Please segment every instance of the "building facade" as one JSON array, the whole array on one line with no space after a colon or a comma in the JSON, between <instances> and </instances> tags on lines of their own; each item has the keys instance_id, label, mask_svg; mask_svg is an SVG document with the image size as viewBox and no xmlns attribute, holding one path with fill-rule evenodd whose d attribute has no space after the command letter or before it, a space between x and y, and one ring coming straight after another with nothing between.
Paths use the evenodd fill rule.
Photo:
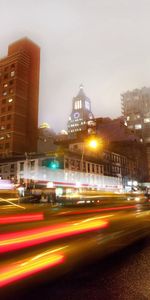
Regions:
<instances>
[{"instance_id":1,"label":"building facade","mask_svg":"<svg viewBox=\"0 0 150 300\"><path fill-rule=\"evenodd\" d=\"M150 143L150 88L145 87L141 89L136 89L132 91L128 91L125 93L121 95L122 108L122 112L125 120L125 123L129 129L130 129L140 137L141 141L142 142L146 143Z\"/></svg>"},{"instance_id":2,"label":"building facade","mask_svg":"<svg viewBox=\"0 0 150 300\"><path fill-rule=\"evenodd\" d=\"M73 98L72 107L72 111L67 125L68 129L68 133L69 137L77 137L79 133L81 136L81 133L92 133L92 131L94 127L95 121L94 123L94 118L93 114L91 110L91 102L89 98L85 95L82 84L81 86L80 84L80 88L79 92L76 97Z\"/></svg>"},{"instance_id":3,"label":"building facade","mask_svg":"<svg viewBox=\"0 0 150 300\"><path fill-rule=\"evenodd\" d=\"M121 95L122 109L122 111L124 118L125 123L127 127L139 136L141 142L145 144L146 146L147 165L148 171L148 176L147 181L150 182L150 88L149 88L143 87L145 88L138 89L132 90L134 91L129 91Z\"/></svg>"},{"instance_id":4,"label":"building facade","mask_svg":"<svg viewBox=\"0 0 150 300\"><path fill-rule=\"evenodd\" d=\"M39 84L40 58L40 48L26 37L20 40L15 42L8 47L8 55L0 60L0 155L5 157L17 154L22 154L26 152L33 152L37 151L37 139L38 117Z\"/></svg>"}]
</instances>

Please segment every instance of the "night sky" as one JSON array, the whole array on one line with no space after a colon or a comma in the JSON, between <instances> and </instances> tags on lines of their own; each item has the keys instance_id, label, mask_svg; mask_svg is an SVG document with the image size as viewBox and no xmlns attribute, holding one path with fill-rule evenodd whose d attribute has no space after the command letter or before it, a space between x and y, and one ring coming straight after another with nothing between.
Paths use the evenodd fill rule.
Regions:
<instances>
[{"instance_id":1,"label":"night sky","mask_svg":"<svg viewBox=\"0 0 150 300\"><path fill-rule=\"evenodd\" d=\"M109 116L113 118L121 115L120 94L129 89L139 88L150 85L150 0L25 0L0 0L0 58L6 54L8 44L22 37L26 36L35 41L41 48L41 71L40 86L39 109L39 125L43 122L47 122L57 131L65 129L72 106L72 99L78 92L81 82L84 86L84 90L86 94L92 101L92 112L97 117Z\"/></svg>"}]
</instances>

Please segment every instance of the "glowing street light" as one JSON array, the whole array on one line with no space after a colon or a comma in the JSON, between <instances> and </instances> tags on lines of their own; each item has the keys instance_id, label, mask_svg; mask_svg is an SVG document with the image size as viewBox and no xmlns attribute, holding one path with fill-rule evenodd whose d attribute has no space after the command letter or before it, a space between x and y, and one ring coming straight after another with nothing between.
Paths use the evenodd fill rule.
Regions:
<instances>
[{"instance_id":1,"label":"glowing street light","mask_svg":"<svg viewBox=\"0 0 150 300\"><path fill-rule=\"evenodd\" d=\"M89 148L96 149L97 149L99 145L97 140L95 139L91 139L93 140L90 140L88 144Z\"/></svg>"},{"instance_id":2,"label":"glowing street light","mask_svg":"<svg viewBox=\"0 0 150 300\"><path fill-rule=\"evenodd\" d=\"M89 150L91 149L92 150L96 150L100 147L102 147L102 140L95 138L91 138L85 142L85 146L84 145L83 143L83 147L81 161L81 171L83 171L83 161L85 149L85 147Z\"/></svg>"}]
</instances>

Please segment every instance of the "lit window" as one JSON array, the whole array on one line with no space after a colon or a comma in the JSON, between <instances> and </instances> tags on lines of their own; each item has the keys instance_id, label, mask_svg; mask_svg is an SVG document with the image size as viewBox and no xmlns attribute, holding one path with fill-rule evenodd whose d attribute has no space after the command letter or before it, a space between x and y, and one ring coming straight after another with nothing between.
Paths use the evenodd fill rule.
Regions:
<instances>
[{"instance_id":1,"label":"lit window","mask_svg":"<svg viewBox=\"0 0 150 300\"><path fill-rule=\"evenodd\" d=\"M138 115L137 113L136 118L139 119L140 117L139 113Z\"/></svg>"},{"instance_id":2,"label":"lit window","mask_svg":"<svg viewBox=\"0 0 150 300\"><path fill-rule=\"evenodd\" d=\"M5 91L3 91L3 96L6 96L7 94L7 92Z\"/></svg>"},{"instance_id":3,"label":"lit window","mask_svg":"<svg viewBox=\"0 0 150 300\"><path fill-rule=\"evenodd\" d=\"M6 83L2 86L5 88L9 87L8 86L8 84Z\"/></svg>"},{"instance_id":4,"label":"lit window","mask_svg":"<svg viewBox=\"0 0 150 300\"><path fill-rule=\"evenodd\" d=\"M10 103L14 100L11 98L7 100L9 101L8 102Z\"/></svg>"},{"instance_id":5,"label":"lit window","mask_svg":"<svg viewBox=\"0 0 150 300\"><path fill-rule=\"evenodd\" d=\"M3 140L4 138L4 136L2 136L1 135L0 140Z\"/></svg>"},{"instance_id":6,"label":"lit window","mask_svg":"<svg viewBox=\"0 0 150 300\"><path fill-rule=\"evenodd\" d=\"M13 89L10 89L9 92L11 94L14 92Z\"/></svg>"},{"instance_id":7,"label":"lit window","mask_svg":"<svg viewBox=\"0 0 150 300\"><path fill-rule=\"evenodd\" d=\"M10 75L12 76L10 77L14 77L15 73L15 71L11 71Z\"/></svg>"},{"instance_id":8,"label":"lit window","mask_svg":"<svg viewBox=\"0 0 150 300\"><path fill-rule=\"evenodd\" d=\"M142 125L140 124L135 124L135 129L141 129L142 127Z\"/></svg>"},{"instance_id":9,"label":"lit window","mask_svg":"<svg viewBox=\"0 0 150 300\"><path fill-rule=\"evenodd\" d=\"M145 118L144 121L144 123L150 123L150 118Z\"/></svg>"},{"instance_id":10,"label":"lit window","mask_svg":"<svg viewBox=\"0 0 150 300\"><path fill-rule=\"evenodd\" d=\"M77 109L81 109L82 108L82 104L81 100L79 100L75 102L75 104L74 108Z\"/></svg>"},{"instance_id":11,"label":"lit window","mask_svg":"<svg viewBox=\"0 0 150 300\"><path fill-rule=\"evenodd\" d=\"M130 119L130 116L127 116L127 121L131 120Z\"/></svg>"},{"instance_id":12,"label":"lit window","mask_svg":"<svg viewBox=\"0 0 150 300\"><path fill-rule=\"evenodd\" d=\"M3 130L6 128L2 125L0 129Z\"/></svg>"}]
</instances>

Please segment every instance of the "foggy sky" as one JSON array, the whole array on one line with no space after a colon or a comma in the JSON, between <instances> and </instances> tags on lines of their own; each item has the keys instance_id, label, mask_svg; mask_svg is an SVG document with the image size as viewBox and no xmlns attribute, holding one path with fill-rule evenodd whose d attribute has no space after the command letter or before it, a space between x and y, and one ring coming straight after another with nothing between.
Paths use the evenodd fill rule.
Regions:
<instances>
[{"instance_id":1,"label":"foggy sky","mask_svg":"<svg viewBox=\"0 0 150 300\"><path fill-rule=\"evenodd\" d=\"M113 118L121 115L120 94L129 89L140 88L143 86L150 86L150 0L24 0L0 0L0 57L6 55L7 47L10 43L25 36L29 37L41 47L41 65L40 86L39 109L39 125L43 122L47 122L57 131L61 129L65 129L72 106L72 99L78 92L81 82L84 86L84 90L86 94L92 101L92 112L97 117L109 116Z\"/></svg>"}]
</instances>

